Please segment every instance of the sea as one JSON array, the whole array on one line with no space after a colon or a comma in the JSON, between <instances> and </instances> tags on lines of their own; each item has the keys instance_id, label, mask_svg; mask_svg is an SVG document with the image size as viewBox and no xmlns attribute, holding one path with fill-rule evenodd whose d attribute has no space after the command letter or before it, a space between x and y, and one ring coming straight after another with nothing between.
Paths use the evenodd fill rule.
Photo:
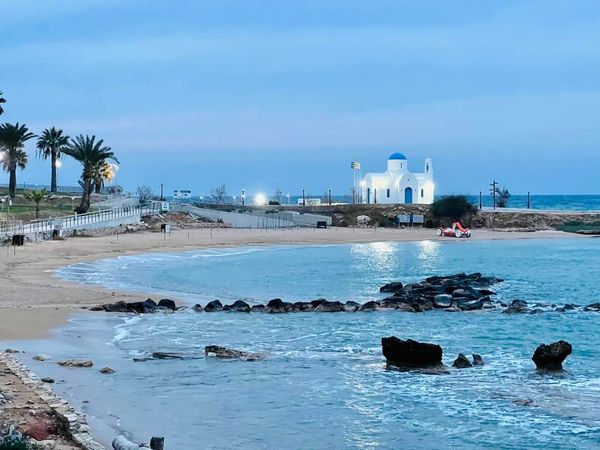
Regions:
<instances>
[{"instance_id":1,"label":"sea","mask_svg":"<svg viewBox=\"0 0 600 450\"><path fill-rule=\"evenodd\" d=\"M120 432L141 443L153 436L164 436L167 449L393 449L492 448L515 449L600 449L600 313L577 311L508 315L496 310L455 313L440 311L421 313L386 312L265 314L261 313L196 313L190 308L173 314L131 315L95 313L76 314L65 327L54 331L51 339L10 344L27 350L20 356L38 376L56 378L55 391L85 413L95 435L107 444ZM146 293L154 298L173 297L188 305L219 299L226 304L241 299L253 304L279 298L289 301L310 300L322 297L332 300L364 302L380 298L379 286L392 281L415 282L429 276L473 271L506 279L494 287L498 299L507 302L517 298L544 305L587 304L600 301L600 240L592 238L545 239L541 240L384 242L346 245L278 246L208 249L182 253L156 253L75 264L58 270L55 276L89 285ZM444 363L450 367L457 354L481 353L486 366L433 375L388 369L381 351L381 338L392 335L442 345ZM530 358L537 346L563 339L570 342L574 349L561 374L539 374ZM202 357L205 345L219 345L268 355L264 361L220 360ZM182 352L195 359L133 361L154 351ZM93 369L65 369L53 363L62 358L88 358L94 361ZM106 365L117 371L112 375L101 375L98 370ZM36 353L51 356L45 363L31 360Z\"/></svg>"}]
</instances>

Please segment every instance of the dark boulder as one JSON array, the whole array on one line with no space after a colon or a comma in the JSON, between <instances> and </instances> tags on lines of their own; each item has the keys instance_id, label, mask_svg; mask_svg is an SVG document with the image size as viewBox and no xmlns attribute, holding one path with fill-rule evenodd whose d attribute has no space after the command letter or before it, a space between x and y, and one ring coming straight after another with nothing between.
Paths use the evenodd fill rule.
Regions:
<instances>
[{"instance_id":1,"label":"dark boulder","mask_svg":"<svg viewBox=\"0 0 600 450\"><path fill-rule=\"evenodd\" d=\"M265 307L264 305L260 304L255 304L257 305L252 305L251 310L251 312L264 312L266 308Z\"/></svg>"},{"instance_id":2,"label":"dark boulder","mask_svg":"<svg viewBox=\"0 0 600 450\"><path fill-rule=\"evenodd\" d=\"M513 300L513 301L503 312L503 313L508 314L518 314L529 313L528 303L526 301L520 300L516 299L518 300Z\"/></svg>"},{"instance_id":3,"label":"dark boulder","mask_svg":"<svg viewBox=\"0 0 600 450\"><path fill-rule=\"evenodd\" d=\"M381 287L380 290L381 293L398 293L402 291L404 287L403 283L399 282L391 282Z\"/></svg>"},{"instance_id":4,"label":"dark boulder","mask_svg":"<svg viewBox=\"0 0 600 450\"><path fill-rule=\"evenodd\" d=\"M572 353L572 344L562 340L548 345L544 344L540 345L535 351L532 359L536 365L538 370L559 371L563 369L562 366L563 361Z\"/></svg>"},{"instance_id":5,"label":"dark boulder","mask_svg":"<svg viewBox=\"0 0 600 450\"><path fill-rule=\"evenodd\" d=\"M133 302L127 304L128 312L133 312L141 314L147 314L155 312L158 305L151 299L149 298L142 302Z\"/></svg>"},{"instance_id":6,"label":"dark boulder","mask_svg":"<svg viewBox=\"0 0 600 450\"><path fill-rule=\"evenodd\" d=\"M223 307L222 303L218 300L214 300L210 302L204 307L204 312L213 312L222 311Z\"/></svg>"},{"instance_id":7,"label":"dark boulder","mask_svg":"<svg viewBox=\"0 0 600 450\"><path fill-rule=\"evenodd\" d=\"M446 294L439 294L435 296L433 301L434 307L439 308L447 308L452 306L454 300L452 295Z\"/></svg>"},{"instance_id":8,"label":"dark boulder","mask_svg":"<svg viewBox=\"0 0 600 450\"><path fill-rule=\"evenodd\" d=\"M313 308L315 308L322 304L322 303L327 302L327 300L323 298L318 299L314 300L313 300L310 302Z\"/></svg>"},{"instance_id":9,"label":"dark boulder","mask_svg":"<svg viewBox=\"0 0 600 450\"><path fill-rule=\"evenodd\" d=\"M344 306L341 302L337 301L324 301L313 310L316 312L342 312L345 310Z\"/></svg>"},{"instance_id":10,"label":"dark boulder","mask_svg":"<svg viewBox=\"0 0 600 450\"><path fill-rule=\"evenodd\" d=\"M107 312L113 312L122 313L129 312L129 310L126 302L122 301L119 301L115 303L102 305L102 309Z\"/></svg>"},{"instance_id":11,"label":"dark boulder","mask_svg":"<svg viewBox=\"0 0 600 450\"><path fill-rule=\"evenodd\" d=\"M468 368L472 367L472 364L464 354L460 353L456 359L453 363L453 367L461 369L466 368Z\"/></svg>"},{"instance_id":12,"label":"dark boulder","mask_svg":"<svg viewBox=\"0 0 600 450\"><path fill-rule=\"evenodd\" d=\"M483 308L486 302L482 299L478 300L468 300L464 299L466 300L458 300L457 299L456 304L460 310L465 311L472 311L484 309Z\"/></svg>"},{"instance_id":13,"label":"dark boulder","mask_svg":"<svg viewBox=\"0 0 600 450\"><path fill-rule=\"evenodd\" d=\"M175 311L177 307L176 308L176 304L173 300L169 299L161 299L158 303L158 307L168 309L172 311Z\"/></svg>"},{"instance_id":14,"label":"dark boulder","mask_svg":"<svg viewBox=\"0 0 600 450\"><path fill-rule=\"evenodd\" d=\"M214 345L210 345L205 347L205 357L213 357L227 359L238 359L246 361L258 361L264 359L265 355L257 353L251 353Z\"/></svg>"},{"instance_id":15,"label":"dark boulder","mask_svg":"<svg viewBox=\"0 0 600 450\"><path fill-rule=\"evenodd\" d=\"M358 302L352 301L347 301L344 305L344 311L349 312L355 312L360 308L360 304Z\"/></svg>"},{"instance_id":16,"label":"dark boulder","mask_svg":"<svg viewBox=\"0 0 600 450\"><path fill-rule=\"evenodd\" d=\"M251 310L251 308L249 304L242 300L238 300L233 303L233 304L229 306L228 310L230 311L237 312L245 312L249 313Z\"/></svg>"},{"instance_id":17,"label":"dark boulder","mask_svg":"<svg viewBox=\"0 0 600 450\"><path fill-rule=\"evenodd\" d=\"M584 311L593 311L600 312L600 302L596 303L593 303L589 305L584 308Z\"/></svg>"},{"instance_id":18,"label":"dark boulder","mask_svg":"<svg viewBox=\"0 0 600 450\"><path fill-rule=\"evenodd\" d=\"M266 308L266 312L273 314L285 313L293 310L293 306L291 303L285 302L280 299L272 299L267 303Z\"/></svg>"},{"instance_id":19,"label":"dark boulder","mask_svg":"<svg viewBox=\"0 0 600 450\"><path fill-rule=\"evenodd\" d=\"M427 368L438 367L442 365L442 349L439 345L426 343L422 343L409 339L404 341L392 336L393 337L382 338L382 350L388 364L401 367L412 368Z\"/></svg>"},{"instance_id":20,"label":"dark boulder","mask_svg":"<svg viewBox=\"0 0 600 450\"><path fill-rule=\"evenodd\" d=\"M483 366L484 364L484 362L480 354L474 354L472 355L473 359L473 365L476 366Z\"/></svg>"},{"instance_id":21,"label":"dark boulder","mask_svg":"<svg viewBox=\"0 0 600 450\"><path fill-rule=\"evenodd\" d=\"M301 302L294 302L293 307L294 311L300 312L304 312L313 311L314 307L312 303L313 302L303 302L299 301Z\"/></svg>"},{"instance_id":22,"label":"dark boulder","mask_svg":"<svg viewBox=\"0 0 600 450\"><path fill-rule=\"evenodd\" d=\"M196 312L202 312L203 310L203 308L201 304L195 304L193 307L193 311Z\"/></svg>"},{"instance_id":23,"label":"dark boulder","mask_svg":"<svg viewBox=\"0 0 600 450\"><path fill-rule=\"evenodd\" d=\"M379 305L379 303L374 301L369 301L360 306L359 311L375 311Z\"/></svg>"}]
</instances>

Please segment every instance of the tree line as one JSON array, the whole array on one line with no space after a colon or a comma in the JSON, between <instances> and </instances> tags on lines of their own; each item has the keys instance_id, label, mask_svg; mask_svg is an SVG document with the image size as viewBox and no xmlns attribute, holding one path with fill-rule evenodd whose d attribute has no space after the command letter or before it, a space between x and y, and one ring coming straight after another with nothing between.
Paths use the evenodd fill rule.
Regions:
<instances>
[{"instance_id":1,"label":"tree line","mask_svg":"<svg viewBox=\"0 0 600 450\"><path fill-rule=\"evenodd\" d=\"M111 148L105 145L103 140L92 136L81 134L73 138L69 137L60 129L53 127L43 130L39 136L31 132L26 125L17 123L13 124L7 122L0 125L0 164L5 171L9 173L9 194L12 199L16 197L17 179L17 169L24 170L28 162L28 155L25 149L25 143L30 140L36 138L36 156L51 161L51 178L50 189L51 193L57 193L57 170L59 166L61 157L65 155L73 158L81 164L82 170L80 182L83 192L80 204L75 211L80 214L89 211L93 191L100 192L105 180L112 178L112 169L108 161L119 162ZM3 105L7 102L0 90L0 115L4 113Z\"/></svg>"}]
</instances>

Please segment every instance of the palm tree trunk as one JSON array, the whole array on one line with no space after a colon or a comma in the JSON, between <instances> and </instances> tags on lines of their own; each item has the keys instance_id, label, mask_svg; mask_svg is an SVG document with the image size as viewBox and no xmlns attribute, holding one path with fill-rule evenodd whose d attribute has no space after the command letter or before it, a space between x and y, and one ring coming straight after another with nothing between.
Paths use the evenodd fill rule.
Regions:
<instances>
[{"instance_id":1,"label":"palm tree trunk","mask_svg":"<svg viewBox=\"0 0 600 450\"><path fill-rule=\"evenodd\" d=\"M51 166L51 187L50 192L56 194L57 192L57 166L56 168L57 158L56 154L53 150L52 154L51 159L52 168Z\"/></svg>"},{"instance_id":2,"label":"palm tree trunk","mask_svg":"<svg viewBox=\"0 0 600 450\"><path fill-rule=\"evenodd\" d=\"M93 186L91 178L85 178L83 186L83 193L80 205L77 210L77 214L81 214L85 213L89 210L91 202L91 195L93 190Z\"/></svg>"},{"instance_id":3,"label":"palm tree trunk","mask_svg":"<svg viewBox=\"0 0 600 450\"><path fill-rule=\"evenodd\" d=\"M35 214L36 220L39 219L39 213L40 211L39 202L36 202Z\"/></svg>"},{"instance_id":4,"label":"palm tree trunk","mask_svg":"<svg viewBox=\"0 0 600 450\"><path fill-rule=\"evenodd\" d=\"M12 169L12 167L9 172L9 194L12 200L13 199L14 199L16 195L16 188L17 184L16 175L16 168Z\"/></svg>"}]
</instances>

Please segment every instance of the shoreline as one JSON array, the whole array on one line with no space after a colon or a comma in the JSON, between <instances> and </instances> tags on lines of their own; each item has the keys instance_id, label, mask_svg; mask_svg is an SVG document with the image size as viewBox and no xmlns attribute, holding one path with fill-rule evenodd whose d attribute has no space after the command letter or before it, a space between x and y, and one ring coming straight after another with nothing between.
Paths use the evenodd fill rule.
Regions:
<instances>
[{"instance_id":1,"label":"shoreline","mask_svg":"<svg viewBox=\"0 0 600 450\"><path fill-rule=\"evenodd\" d=\"M211 229L175 230L169 236L149 231L117 235L71 238L65 241L51 241L14 248L0 249L0 260L5 269L0 275L0 282L3 287L0 291L0 341L14 341L48 337L50 330L64 326L72 313L103 303L111 303L119 300L138 301L146 298L145 294L115 290L100 286L83 285L73 281L64 280L54 275L55 270L68 265L124 256L149 253L180 252L216 248L273 245L326 245L379 242L383 241L406 242L415 242L427 240L465 244L470 241L493 240L550 239L570 238L583 239L587 237L557 231L515 232L486 230L477 230L471 239L438 238L432 229L415 228L411 229L331 228L325 230L309 229L285 230Z\"/></svg>"}]
</instances>

